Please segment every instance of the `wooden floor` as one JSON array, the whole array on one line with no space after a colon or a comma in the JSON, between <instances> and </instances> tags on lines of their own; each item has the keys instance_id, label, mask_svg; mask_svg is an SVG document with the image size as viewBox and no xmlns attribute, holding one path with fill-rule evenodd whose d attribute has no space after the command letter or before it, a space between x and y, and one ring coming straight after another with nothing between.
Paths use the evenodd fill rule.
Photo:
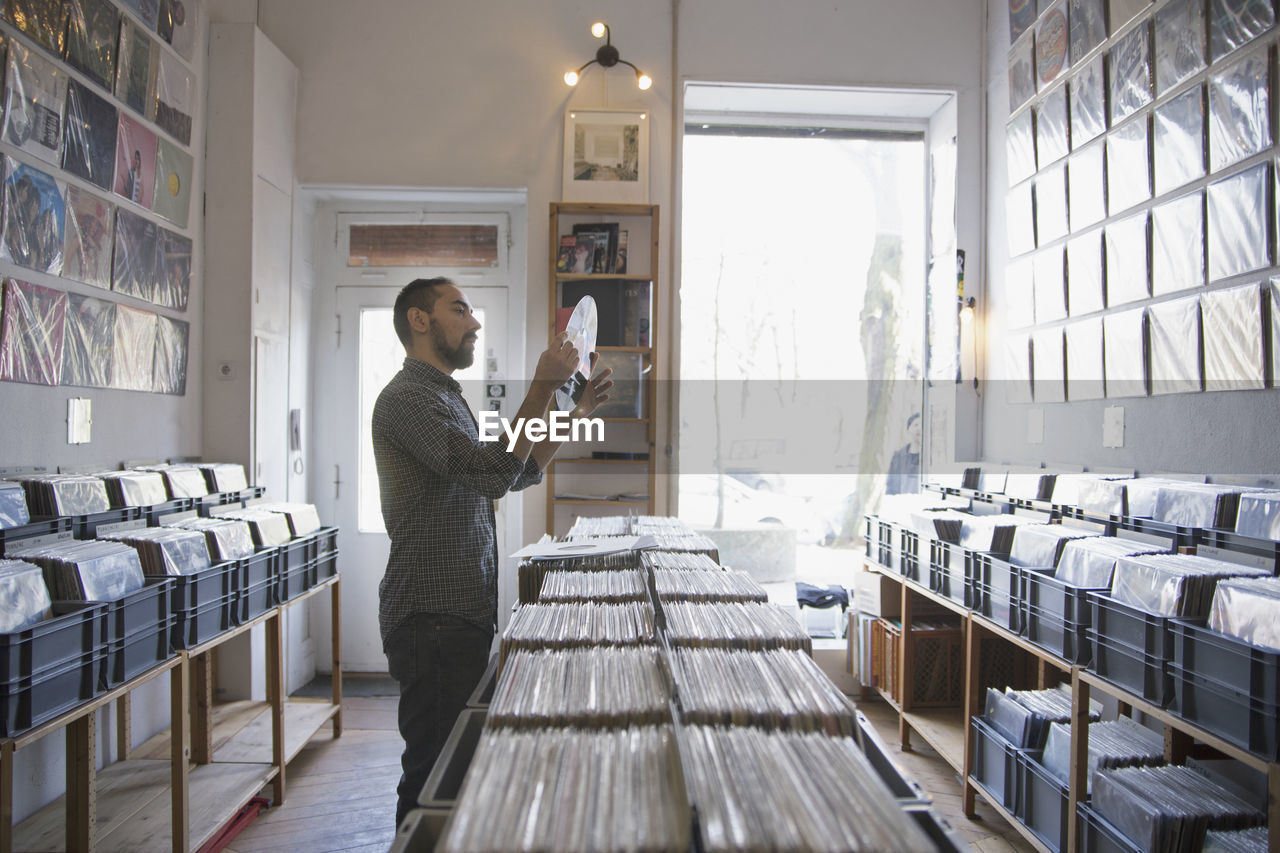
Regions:
<instances>
[{"instance_id":1,"label":"wooden floor","mask_svg":"<svg viewBox=\"0 0 1280 853\"><path fill-rule=\"evenodd\" d=\"M289 765L286 803L266 810L225 848L230 853L284 853L303 849L316 852L385 853L394 838L395 789L400 776L399 758L402 746L396 726L396 699L392 696L344 698L344 735L336 741L321 734L311 741ZM1019 834L978 797L977 820L964 818L958 777L952 767L918 737L913 739L913 752L897 753L897 716L881 701L868 701L859 705L904 767L931 794L937 811L950 822L959 846L984 853L1004 853L1033 850Z\"/></svg>"}]
</instances>

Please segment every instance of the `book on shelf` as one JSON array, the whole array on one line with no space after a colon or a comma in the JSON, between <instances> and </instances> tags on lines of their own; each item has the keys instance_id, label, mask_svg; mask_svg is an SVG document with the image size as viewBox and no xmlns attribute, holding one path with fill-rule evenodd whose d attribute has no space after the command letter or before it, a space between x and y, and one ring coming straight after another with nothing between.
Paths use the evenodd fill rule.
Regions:
<instances>
[{"instance_id":1,"label":"book on shelf","mask_svg":"<svg viewBox=\"0 0 1280 853\"><path fill-rule=\"evenodd\" d=\"M615 269L615 259L619 236L619 223L578 223L573 226L573 234L578 235L592 234L595 239L592 267L588 272L599 274L613 273Z\"/></svg>"},{"instance_id":2,"label":"book on shelf","mask_svg":"<svg viewBox=\"0 0 1280 853\"><path fill-rule=\"evenodd\" d=\"M620 230L618 234L617 248L614 255L614 274L627 274L627 260L628 232L625 230Z\"/></svg>"},{"instance_id":3,"label":"book on shelf","mask_svg":"<svg viewBox=\"0 0 1280 853\"><path fill-rule=\"evenodd\" d=\"M650 282L626 282L623 287L623 346L649 347L651 315L650 300Z\"/></svg>"},{"instance_id":4,"label":"book on shelf","mask_svg":"<svg viewBox=\"0 0 1280 853\"><path fill-rule=\"evenodd\" d=\"M560 243L556 263L556 271L559 273L571 273L574 262L575 251L577 240L576 236L572 235L565 235L560 237Z\"/></svg>"}]
</instances>

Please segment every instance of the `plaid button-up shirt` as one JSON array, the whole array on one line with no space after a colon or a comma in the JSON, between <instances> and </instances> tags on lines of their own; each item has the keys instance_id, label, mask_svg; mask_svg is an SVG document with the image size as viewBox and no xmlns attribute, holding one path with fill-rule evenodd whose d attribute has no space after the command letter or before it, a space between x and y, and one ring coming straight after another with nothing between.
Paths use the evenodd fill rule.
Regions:
<instances>
[{"instance_id":1,"label":"plaid button-up shirt","mask_svg":"<svg viewBox=\"0 0 1280 853\"><path fill-rule=\"evenodd\" d=\"M380 588L379 620L384 647L393 631L409 616L419 613L457 616L489 631L497 621L497 560L493 501L508 492L541 482L542 476L532 456L524 464L506 450L506 442L479 443L476 421L454 379L425 362L407 357L401 370L380 393L372 414L372 441L379 479L382 513L390 542L390 556Z\"/></svg>"}]
</instances>

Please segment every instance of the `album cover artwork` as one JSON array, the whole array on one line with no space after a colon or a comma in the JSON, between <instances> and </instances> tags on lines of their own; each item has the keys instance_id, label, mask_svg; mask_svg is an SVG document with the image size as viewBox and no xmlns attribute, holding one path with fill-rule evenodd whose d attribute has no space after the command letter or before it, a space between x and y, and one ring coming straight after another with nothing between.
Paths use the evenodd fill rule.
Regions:
<instances>
[{"instance_id":1,"label":"album cover artwork","mask_svg":"<svg viewBox=\"0 0 1280 853\"><path fill-rule=\"evenodd\" d=\"M160 228L157 243L157 260L156 265L157 277L153 301L161 306L186 311L188 304L191 276L192 240L174 232Z\"/></svg>"},{"instance_id":2,"label":"album cover artwork","mask_svg":"<svg viewBox=\"0 0 1280 853\"><path fill-rule=\"evenodd\" d=\"M69 304L67 313L60 384L84 387L110 388L114 344L115 304L109 301L69 293Z\"/></svg>"},{"instance_id":3,"label":"album cover artwork","mask_svg":"<svg viewBox=\"0 0 1280 853\"><path fill-rule=\"evenodd\" d=\"M155 293L158 227L154 222L122 208L117 208L112 275L112 290L147 301L153 301Z\"/></svg>"},{"instance_id":4,"label":"album cover artwork","mask_svg":"<svg viewBox=\"0 0 1280 853\"><path fill-rule=\"evenodd\" d=\"M54 164L58 164L62 135L62 113L67 91L68 75L63 69L15 40L10 40L8 50L3 137L5 141L19 148L25 153Z\"/></svg>"},{"instance_id":5,"label":"album cover artwork","mask_svg":"<svg viewBox=\"0 0 1280 853\"><path fill-rule=\"evenodd\" d=\"M111 190L115 146L117 131L117 108L74 79L68 83L63 149L63 169L105 190Z\"/></svg>"},{"instance_id":6,"label":"album cover artwork","mask_svg":"<svg viewBox=\"0 0 1280 853\"><path fill-rule=\"evenodd\" d=\"M75 186L68 186L66 192L66 220L64 230L64 252L62 276L106 289L111 287L112 222L114 206L94 194Z\"/></svg>"},{"instance_id":7,"label":"album cover artwork","mask_svg":"<svg viewBox=\"0 0 1280 853\"><path fill-rule=\"evenodd\" d=\"M120 12L110 0L67 0L68 20L67 47L67 63L84 73L100 85L110 91L114 83L116 70L116 54L120 20Z\"/></svg>"},{"instance_id":8,"label":"album cover artwork","mask_svg":"<svg viewBox=\"0 0 1280 853\"><path fill-rule=\"evenodd\" d=\"M152 390L157 393L177 395L185 395L186 372L188 357L189 325L186 321L171 319L161 315L157 319L157 329L153 367Z\"/></svg>"},{"instance_id":9,"label":"album cover artwork","mask_svg":"<svg viewBox=\"0 0 1280 853\"><path fill-rule=\"evenodd\" d=\"M61 362L67 306L67 293L13 279L4 282L3 297L3 314L0 323L0 380L57 386Z\"/></svg>"},{"instance_id":10,"label":"album cover artwork","mask_svg":"<svg viewBox=\"0 0 1280 853\"><path fill-rule=\"evenodd\" d=\"M115 82L115 95L138 114L148 116L150 103L153 96L160 48L132 19L124 18L121 23L118 70Z\"/></svg>"},{"instance_id":11,"label":"album cover artwork","mask_svg":"<svg viewBox=\"0 0 1280 853\"><path fill-rule=\"evenodd\" d=\"M64 185L45 172L6 156L5 163L3 237L0 241L0 258L32 269L57 275L62 269L65 216Z\"/></svg>"},{"instance_id":12,"label":"album cover artwork","mask_svg":"<svg viewBox=\"0 0 1280 853\"><path fill-rule=\"evenodd\" d=\"M1068 0L1068 19L1070 26L1070 63L1076 63L1107 39L1107 24L1103 0Z\"/></svg>"},{"instance_id":13,"label":"album cover artwork","mask_svg":"<svg viewBox=\"0 0 1280 853\"><path fill-rule=\"evenodd\" d=\"M156 134L137 121L122 113L119 117L118 133L115 147L116 155L114 193L147 208L151 207L154 193L157 140Z\"/></svg>"},{"instance_id":14,"label":"album cover artwork","mask_svg":"<svg viewBox=\"0 0 1280 853\"><path fill-rule=\"evenodd\" d=\"M191 202L191 186L193 163L192 157L164 138L159 138L156 152L155 181L152 210L158 215L181 227L187 226Z\"/></svg>"},{"instance_id":15,"label":"album cover artwork","mask_svg":"<svg viewBox=\"0 0 1280 853\"><path fill-rule=\"evenodd\" d=\"M194 78L181 61L164 52L160 58L156 87L154 120L160 128L185 145L190 143L192 120L194 109Z\"/></svg>"},{"instance_id":16,"label":"album cover artwork","mask_svg":"<svg viewBox=\"0 0 1280 853\"><path fill-rule=\"evenodd\" d=\"M119 304L115 308L115 319L113 331L112 377L110 387L123 390L151 391L153 386L153 370L158 318L154 313Z\"/></svg>"},{"instance_id":17,"label":"album cover artwork","mask_svg":"<svg viewBox=\"0 0 1280 853\"><path fill-rule=\"evenodd\" d=\"M1036 4L1033 0L1009 0L1009 11L1010 41L1013 42L1034 24L1037 15Z\"/></svg>"},{"instance_id":18,"label":"album cover artwork","mask_svg":"<svg viewBox=\"0 0 1280 853\"><path fill-rule=\"evenodd\" d=\"M56 56L63 56L67 25L66 13L62 0L5 0L5 19L12 23L21 31L34 39Z\"/></svg>"},{"instance_id":19,"label":"album cover artwork","mask_svg":"<svg viewBox=\"0 0 1280 853\"><path fill-rule=\"evenodd\" d=\"M159 13L159 0L120 0L121 4L136 15L153 31L157 29Z\"/></svg>"},{"instance_id":20,"label":"album cover artwork","mask_svg":"<svg viewBox=\"0 0 1280 853\"><path fill-rule=\"evenodd\" d=\"M160 0L157 31L161 38L171 45L184 59L189 61L193 58L196 33L201 14L200 4L199 0Z\"/></svg>"}]
</instances>

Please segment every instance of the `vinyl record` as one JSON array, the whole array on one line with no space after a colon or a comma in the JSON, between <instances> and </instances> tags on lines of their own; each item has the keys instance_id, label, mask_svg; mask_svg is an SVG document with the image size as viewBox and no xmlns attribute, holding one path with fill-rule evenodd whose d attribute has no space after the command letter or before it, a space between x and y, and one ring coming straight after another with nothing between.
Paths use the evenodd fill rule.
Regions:
<instances>
[{"instance_id":1,"label":"vinyl record","mask_svg":"<svg viewBox=\"0 0 1280 853\"><path fill-rule=\"evenodd\" d=\"M584 296L579 301L568 321L565 331L569 341L578 349L580 361L574 374L556 393L557 410L568 411L573 409L590 376L591 370L591 354L595 349L597 335L598 317L596 304L592 296Z\"/></svg>"}]
</instances>

